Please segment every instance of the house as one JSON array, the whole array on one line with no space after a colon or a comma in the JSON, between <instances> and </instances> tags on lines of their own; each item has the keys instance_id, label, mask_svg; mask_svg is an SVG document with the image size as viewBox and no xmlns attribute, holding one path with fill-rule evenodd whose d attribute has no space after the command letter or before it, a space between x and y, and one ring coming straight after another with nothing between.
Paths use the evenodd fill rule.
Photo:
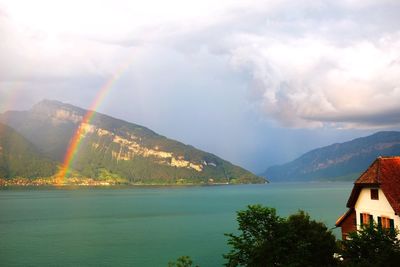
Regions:
<instances>
[{"instance_id":1,"label":"house","mask_svg":"<svg viewBox=\"0 0 400 267\"><path fill-rule=\"evenodd\" d=\"M355 182L350 196L347 203L349 210L338 219L335 225L342 228L342 239L345 239L349 233L358 229L364 224L368 225L374 223L381 227L393 229L400 226L400 156L395 157L378 157L360 177Z\"/></svg>"}]
</instances>

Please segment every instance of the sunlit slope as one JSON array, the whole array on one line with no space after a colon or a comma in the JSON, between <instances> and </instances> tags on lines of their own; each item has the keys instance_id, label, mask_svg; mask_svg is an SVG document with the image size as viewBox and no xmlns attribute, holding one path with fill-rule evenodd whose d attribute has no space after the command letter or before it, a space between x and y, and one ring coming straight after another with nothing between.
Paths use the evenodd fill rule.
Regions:
<instances>
[{"instance_id":1,"label":"sunlit slope","mask_svg":"<svg viewBox=\"0 0 400 267\"><path fill-rule=\"evenodd\" d=\"M6 179L18 177L31 178L48 177L54 174L57 169L57 164L43 156L28 140L11 128L1 123L0 124L0 178L4 178Z\"/></svg>"},{"instance_id":2,"label":"sunlit slope","mask_svg":"<svg viewBox=\"0 0 400 267\"><path fill-rule=\"evenodd\" d=\"M265 180L212 154L201 151L193 147L167 138L156 133L145 127L117 119L98 113L88 123L81 125L82 120L87 111L74 106L55 101L44 100L28 111L8 111L1 117L3 121L17 130L50 157L58 161L62 162L73 135L79 126L83 128L80 144L71 163L73 174L85 177L97 178L112 177L125 179L130 182L139 183L254 183L266 182Z\"/></svg>"},{"instance_id":3,"label":"sunlit slope","mask_svg":"<svg viewBox=\"0 0 400 267\"><path fill-rule=\"evenodd\" d=\"M389 156L400 155L400 132L390 131L379 132L369 136L355 139L344 143L339 143L313 150L288 163L282 165L269 167L264 174L273 181L299 181L322 180L338 181L339 180L346 180L353 181L362 172L379 156Z\"/></svg>"}]
</instances>

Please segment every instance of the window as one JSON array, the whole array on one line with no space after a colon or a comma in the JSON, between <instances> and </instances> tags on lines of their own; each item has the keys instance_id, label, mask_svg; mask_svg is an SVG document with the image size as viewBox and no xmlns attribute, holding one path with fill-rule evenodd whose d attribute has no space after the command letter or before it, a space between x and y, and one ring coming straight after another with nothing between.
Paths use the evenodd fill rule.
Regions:
<instances>
[{"instance_id":1,"label":"window","mask_svg":"<svg viewBox=\"0 0 400 267\"><path fill-rule=\"evenodd\" d=\"M378 227L385 229L389 229L394 230L394 220L386 217L378 217Z\"/></svg>"},{"instance_id":2,"label":"window","mask_svg":"<svg viewBox=\"0 0 400 267\"><path fill-rule=\"evenodd\" d=\"M373 223L373 215L371 215L367 213L360 213L360 225L372 225Z\"/></svg>"},{"instance_id":3,"label":"window","mask_svg":"<svg viewBox=\"0 0 400 267\"><path fill-rule=\"evenodd\" d=\"M370 195L372 200L378 200L379 198L378 189L370 189Z\"/></svg>"},{"instance_id":4,"label":"window","mask_svg":"<svg viewBox=\"0 0 400 267\"><path fill-rule=\"evenodd\" d=\"M386 217L381 217L381 224L382 228L390 228L390 219Z\"/></svg>"}]
</instances>

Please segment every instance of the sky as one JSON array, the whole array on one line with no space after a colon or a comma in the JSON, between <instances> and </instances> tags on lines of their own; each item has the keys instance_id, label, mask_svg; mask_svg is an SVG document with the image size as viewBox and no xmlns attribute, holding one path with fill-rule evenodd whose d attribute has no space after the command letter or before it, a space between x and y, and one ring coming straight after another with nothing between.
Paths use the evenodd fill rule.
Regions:
<instances>
[{"instance_id":1,"label":"sky","mask_svg":"<svg viewBox=\"0 0 400 267\"><path fill-rule=\"evenodd\" d=\"M257 173L261 173L269 166L290 161L311 149L368 135L381 130L400 130L400 15L400 1L344 0L329 1L309 0L288 1L253 0L168 0L131 1L127 0L34 0L0 0L0 112L8 110L26 110L42 99L53 99L86 108L90 107L103 85L118 73L119 77L111 86L97 111L145 126L163 135L212 153Z\"/></svg>"}]
</instances>

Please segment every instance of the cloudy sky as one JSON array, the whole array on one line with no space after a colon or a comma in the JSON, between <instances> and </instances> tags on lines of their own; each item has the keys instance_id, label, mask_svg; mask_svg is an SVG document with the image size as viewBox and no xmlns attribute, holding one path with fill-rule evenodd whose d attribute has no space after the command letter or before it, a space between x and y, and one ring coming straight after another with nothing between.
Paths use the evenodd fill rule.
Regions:
<instances>
[{"instance_id":1,"label":"cloudy sky","mask_svg":"<svg viewBox=\"0 0 400 267\"><path fill-rule=\"evenodd\" d=\"M11 109L28 109L35 103L45 98L58 100L87 108L105 83L117 73L121 74L98 109L101 112L149 127L159 133L211 152L258 173L270 165L291 160L310 149L367 135L380 130L400 130L400 0L379 0L308 1L232 0L152 0L140 1L118 0L34 0L0 0L0 112Z\"/></svg>"}]
</instances>

